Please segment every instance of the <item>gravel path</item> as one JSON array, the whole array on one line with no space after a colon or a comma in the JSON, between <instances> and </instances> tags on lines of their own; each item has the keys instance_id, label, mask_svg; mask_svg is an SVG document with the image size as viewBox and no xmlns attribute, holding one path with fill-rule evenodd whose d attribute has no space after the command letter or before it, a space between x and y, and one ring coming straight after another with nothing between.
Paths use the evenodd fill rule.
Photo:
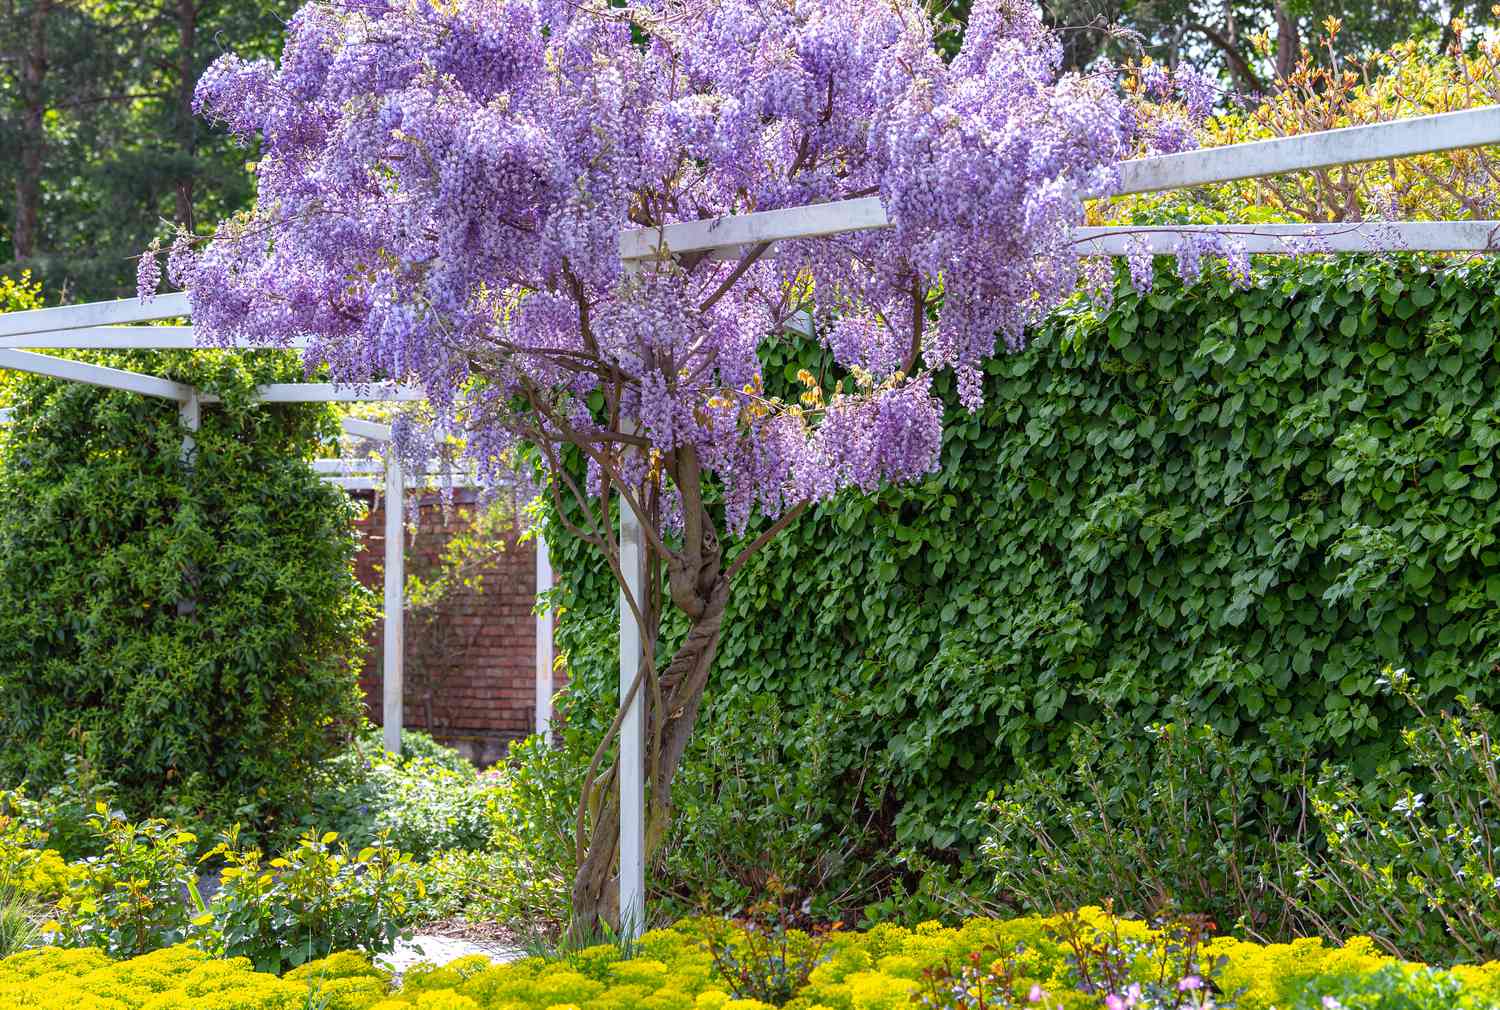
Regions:
<instances>
[{"instance_id":1,"label":"gravel path","mask_svg":"<svg viewBox=\"0 0 1500 1010\"><path fill-rule=\"evenodd\" d=\"M483 943L464 939L431 934L418 934L410 941L398 941L394 952L376 957L376 963L393 971L398 981L412 966L425 962L441 966L464 956L482 954L497 962L516 960L524 956L523 951L497 943Z\"/></svg>"}]
</instances>

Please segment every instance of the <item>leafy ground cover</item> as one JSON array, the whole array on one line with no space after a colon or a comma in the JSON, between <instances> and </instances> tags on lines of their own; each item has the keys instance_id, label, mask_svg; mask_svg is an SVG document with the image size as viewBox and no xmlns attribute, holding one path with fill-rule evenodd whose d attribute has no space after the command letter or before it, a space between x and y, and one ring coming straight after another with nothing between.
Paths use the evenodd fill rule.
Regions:
<instances>
[{"instance_id":1,"label":"leafy ground cover","mask_svg":"<svg viewBox=\"0 0 1500 1010\"><path fill-rule=\"evenodd\" d=\"M1485 1010L1500 1005L1500 963L1437 971L1379 954L1367 940L1336 948L1314 941L1265 946L1206 935L1200 926L1179 923L1158 928L1089 908L1064 916L971 920L954 929L929 922L910 929L885 924L862 933L765 932L714 919L689 920L643 935L629 950L603 945L496 966L480 956L409 972L398 989L362 955L345 953L307 963L281 976L257 972L243 959L217 960L187 946L116 962L97 950L34 949L0 961L0 1003L20 1010L199 1010L287 1010L314 1006L327 1010L625 1010L763 1010L774 1005L803 1010L883 1010L894 1007L1035 1007L1039 1010L1218 1007L1242 1010L1364 1008L1387 1010Z\"/></svg>"}]
</instances>

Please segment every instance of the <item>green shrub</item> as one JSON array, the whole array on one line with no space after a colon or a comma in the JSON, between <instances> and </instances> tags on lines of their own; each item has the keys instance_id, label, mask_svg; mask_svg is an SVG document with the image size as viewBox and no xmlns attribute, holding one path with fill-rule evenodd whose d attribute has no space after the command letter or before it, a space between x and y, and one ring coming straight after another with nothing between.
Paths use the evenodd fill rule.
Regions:
<instances>
[{"instance_id":1,"label":"green shrub","mask_svg":"<svg viewBox=\"0 0 1500 1010\"><path fill-rule=\"evenodd\" d=\"M329 831L321 836L309 834L278 858L265 861L258 849L238 849L233 835L211 853L226 860L219 889L205 913L195 920L194 942L221 956L248 958L258 970L279 972L337 952L358 949L376 953L392 950L398 937L409 938L424 887L409 855L398 851L384 836L355 853L346 844L336 846L337 834Z\"/></svg>"},{"instance_id":2,"label":"green shrub","mask_svg":"<svg viewBox=\"0 0 1500 1010\"><path fill-rule=\"evenodd\" d=\"M401 756L393 757L384 750L376 730L369 730L319 767L314 776L315 785L306 809L283 825L278 840L287 845L301 832L333 830L356 850L372 843L379 836L421 861L448 850L471 850L485 847L492 828L487 810L493 788L459 752L436 743L429 736L416 732L403 732Z\"/></svg>"},{"instance_id":3,"label":"green shrub","mask_svg":"<svg viewBox=\"0 0 1500 1010\"><path fill-rule=\"evenodd\" d=\"M32 280L30 270L22 270L18 279L10 276L0 276L0 313L6 312L30 310L43 307L42 282Z\"/></svg>"},{"instance_id":4,"label":"green shrub","mask_svg":"<svg viewBox=\"0 0 1500 1010\"><path fill-rule=\"evenodd\" d=\"M1120 758L1108 756L1107 725L1078 727L1071 744L1072 767L1029 770L983 807L986 833L980 849L984 866L993 873L993 891L1028 909L1047 913L1112 900L1122 912L1156 918L1188 910L1252 936L1287 936L1307 927L1289 898L1315 833L1300 821L1263 820L1269 812L1260 799L1255 772L1227 737L1210 726L1167 723L1143 727L1139 745ZM1306 783L1293 776L1282 786L1293 794Z\"/></svg>"},{"instance_id":5,"label":"green shrub","mask_svg":"<svg viewBox=\"0 0 1500 1010\"><path fill-rule=\"evenodd\" d=\"M1500 959L1500 889L1492 840L1500 835L1500 768L1494 749L1495 714L1461 697L1454 712L1428 714L1417 701L1417 691L1405 671L1387 669L1384 674L1395 695L1410 704L1418 720L1403 732L1390 762L1362 785L1341 767L1306 768L1283 783L1283 791L1307 797L1301 820L1260 824L1266 805L1255 803L1254 770L1238 765L1226 739L1209 726L1159 725L1145 729L1151 743L1125 765L1107 759L1097 728L1083 727L1075 737L1070 781L1083 785L1084 797L1076 797L1058 773L1029 773L985 806L988 833L980 848L996 892L1030 909L1046 912L1109 900L1123 911L1157 917L1189 908L1249 936L1322 935L1336 939L1366 934L1396 956L1436 963Z\"/></svg>"},{"instance_id":6,"label":"green shrub","mask_svg":"<svg viewBox=\"0 0 1500 1010\"><path fill-rule=\"evenodd\" d=\"M820 787L855 809L865 766L889 800L880 814L899 846L960 860L980 838L977 804L1027 768L1068 776L1076 728L1101 726L1104 767L1142 767L1152 723L1209 724L1230 743L1234 767L1247 770L1253 825L1296 824L1302 800L1279 785L1305 761L1343 764L1361 782L1391 760L1411 712L1377 685L1384 664L1410 665L1433 706L1463 691L1483 705L1500 701L1500 543L1495 447L1500 446L1500 306L1493 297L1500 264L1310 258L1267 264L1247 291L1214 274L1189 289L1167 276L1146 296L1121 283L1109 312L1075 304L1045 322L1029 350L987 364L984 408L968 416L950 389L941 471L919 485L841 498L812 511L745 566L731 596L703 725L751 724L758 698L772 701L789 735L817 708L834 712ZM612 708L617 678L615 589L599 562L550 523L561 643L570 660L571 726L595 734ZM775 362L775 369L824 368L820 361Z\"/></svg>"},{"instance_id":7,"label":"green shrub","mask_svg":"<svg viewBox=\"0 0 1500 1010\"><path fill-rule=\"evenodd\" d=\"M101 840L100 853L71 868L67 888L58 901L55 920L43 926L50 941L69 946L95 946L113 956L134 956L186 941L191 933L190 919L201 909L193 866L196 837L158 819L129 823L121 814L102 806L90 822Z\"/></svg>"},{"instance_id":8,"label":"green shrub","mask_svg":"<svg viewBox=\"0 0 1500 1010\"><path fill-rule=\"evenodd\" d=\"M224 403L204 406L190 462L180 459L183 431L174 402L30 376L13 390L14 420L0 437L0 777L44 787L65 780L70 754L108 772L120 787L119 802L136 815L159 810L165 795L222 823L296 807L317 762L337 748L361 712L355 669L372 610L371 597L353 578L352 504L342 492L321 482L306 463L337 430L334 415L323 405L251 405L254 384L301 376L295 355L277 353L175 352L79 355L97 363L165 376L219 394Z\"/></svg>"},{"instance_id":9,"label":"green shrub","mask_svg":"<svg viewBox=\"0 0 1500 1010\"><path fill-rule=\"evenodd\" d=\"M23 786L13 790L0 791L0 813L42 840L47 848L57 851L65 860L75 860L98 853L100 839L91 822L101 805L115 806L118 789L114 783L100 778L92 766L70 754L63 757L63 779L34 795Z\"/></svg>"},{"instance_id":10,"label":"green shrub","mask_svg":"<svg viewBox=\"0 0 1500 1010\"><path fill-rule=\"evenodd\" d=\"M494 788L487 801L492 833L483 852L450 866L449 886L464 895L454 899L464 906L469 919L498 921L517 929L521 934L550 934L567 921L571 891L577 864L573 832L577 800L588 758L582 754L548 746L542 737L532 737L513 745L507 762L493 770Z\"/></svg>"},{"instance_id":11,"label":"green shrub","mask_svg":"<svg viewBox=\"0 0 1500 1010\"><path fill-rule=\"evenodd\" d=\"M1295 1001L1289 1004L1289 1010L1457 1010L1492 1005L1464 993L1461 983L1450 974L1429 969L1409 971L1392 964L1372 974L1310 980L1304 984Z\"/></svg>"},{"instance_id":12,"label":"green shrub","mask_svg":"<svg viewBox=\"0 0 1500 1010\"><path fill-rule=\"evenodd\" d=\"M651 878L677 914L710 911L739 914L769 898L816 920L836 919L843 910L867 905L886 881L893 858L871 812L883 807L883 786L871 776L852 797L827 788L829 762L843 758L828 753L835 717L826 709L812 709L802 725L789 725L770 699L753 703L747 719L707 724L695 737L688 760L674 788L675 820Z\"/></svg>"},{"instance_id":13,"label":"green shrub","mask_svg":"<svg viewBox=\"0 0 1500 1010\"><path fill-rule=\"evenodd\" d=\"M1364 931L1401 956L1437 962L1455 957L1473 961L1500 959L1500 871L1496 862L1495 838L1500 837L1500 766L1494 744L1498 723L1494 713L1460 696L1451 712L1424 712L1406 671L1386 670L1394 691L1412 706L1419 720L1402 733L1403 759L1383 769L1373 782L1358 785L1344 769L1326 767L1311 792L1311 809L1327 846L1298 875L1304 885L1293 894L1306 916L1334 936Z\"/></svg>"},{"instance_id":14,"label":"green shrub","mask_svg":"<svg viewBox=\"0 0 1500 1010\"><path fill-rule=\"evenodd\" d=\"M39 927L47 942L64 946L95 946L114 956L131 956L186 942L223 956L248 958L261 970L279 971L340 950L388 951L428 909L422 878L411 857L382 836L356 851L331 832L304 836L273 859L241 841L237 827L199 859L197 837L159 819L133 823L102 805L90 821L95 854L70 864L45 846L47 839L16 818L0 815L0 941L22 921L12 911L49 909L50 919ZM217 888L207 902L199 890L200 872L217 869Z\"/></svg>"}]
</instances>

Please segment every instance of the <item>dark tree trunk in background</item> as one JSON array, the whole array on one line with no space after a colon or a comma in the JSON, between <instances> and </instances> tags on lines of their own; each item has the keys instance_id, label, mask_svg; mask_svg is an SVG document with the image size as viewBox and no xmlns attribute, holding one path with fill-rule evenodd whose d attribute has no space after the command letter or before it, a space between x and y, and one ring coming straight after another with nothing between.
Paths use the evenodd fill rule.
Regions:
<instances>
[{"instance_id":1,"label":"dark tree trunk in background","mask_svg":"<svg viewBox=\"0 0 1500 1010\"><path fill-rule=\"evenodd\" d=\"M193 197L195 169L192 164L196 153L196 123L193 107L193 100L197 82L195 54L196 35L199 12L197 0L177 0L178 33L176 114L177 140L184 162L184 172L176 181L175 222L191 232L194 228Z\"/></svg>"},{"instance_id":2,"label":"dark tree trunk in background","mask_svg":"<svg viewBox=\"0 0 1500 1010\"><path fill-rule=\"evenodd\" d=\"M45 128L45 85L48 68L47 21L52 9L51 0L34 0L28 17L24 35L25 43L19 56L21 64L19 78L22 106L22 131L15 188L16 202L13 236L13 255L18 261L30 258L39 250L40 236L41 183L46 145Z\"/></svg>"},{"instance_id":3,"label":"dark tree trunk in background","mask_svg":"<svg viewBox=\"0 0 1500 1010\"><path fill-rule=\"evenodd\" d=\"M1300 55L1301 46L1300 33L1296 17L1289 15L1285 3L1276 3L1274 13L1277 27L1276 50L1276 78L1278 82L1286 80L1294 70Z\"/></svg>"}]
</instances>

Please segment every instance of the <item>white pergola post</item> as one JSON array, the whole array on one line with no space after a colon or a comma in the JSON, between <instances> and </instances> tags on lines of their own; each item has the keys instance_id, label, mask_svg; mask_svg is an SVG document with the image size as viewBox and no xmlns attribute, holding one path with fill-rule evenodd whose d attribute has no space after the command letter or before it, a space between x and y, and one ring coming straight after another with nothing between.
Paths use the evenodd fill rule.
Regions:
<instances>
[{"instance_id":1,"label":"white pergola post","mask_svg":"<svg viewBox=\"0 0 1500 1010\"><path fill-rule=\"evenodd\" d=\"M645 817L644 774L645 690L638 690L624 714L620 729L618 786L620 790L619 888L621 935L628 938L638 937L645 927ZM642 608L645 604L645 551L640 519L622 496L620 500L620 564L631 594ZM622 704L636 679L644 653L643 635L622 588L620 593L619 676Z\"/></svg>"},{"instance_id":2,"label":"white pergola post","mask_svg":"<svg viewBox=\"0 0 1500 1010\"><path fill-rule=\"evenodd\" d=\"M384 747L390 754L400 754L404 713L404 497L404 483L400 464L393 445L388 448L385 476L385 549L382 701Z\"/></svg>"},{"instance_id":3,"label":"white pergola post","mask_svg":"<svg viewBox=\"0 0 1500 1010\"><path fill-rule=\"evenodd\" d=\"M194 434L199 430L201 422L201 405L200 394L195 390L191 390L187 397L179 402L179 420L185 430L180 447L180 459L184 470L191 468L196 444ZM196 600L192 598L178 600L176 607L178 616L187 616L196 610ZM190 569L186 576L195 587L198 583L198 572Z\"/></svg>"},{"instance_id":4,"label":"white pergola post","mask_svg":"<svg viewBox=\"0 0 1500 1010\"><path fill-rule=\"evenodd\" d=\"M196 445L194 433L199 430L201 422L201 400L195 389L185 400L181 401L179 408L179 418L186 432L182 440L180 452L182 462L186 466L191 464L191 458Z\"/></svg>"},{"instance_id":5,"label":"white pergola post","mask_svg":"<svg viewBox=\"0 0 1500 1010\"><path fill-rule=\"evenodd\" d=\"M552 612L549 608L535 615L535 733L551 742L552 700L554 689L554 624ZM535 538L535 566L536 592L539 597L552 588L553 580L549 551L545 537L539 531Z\"/></svg>"}]
</instances>

